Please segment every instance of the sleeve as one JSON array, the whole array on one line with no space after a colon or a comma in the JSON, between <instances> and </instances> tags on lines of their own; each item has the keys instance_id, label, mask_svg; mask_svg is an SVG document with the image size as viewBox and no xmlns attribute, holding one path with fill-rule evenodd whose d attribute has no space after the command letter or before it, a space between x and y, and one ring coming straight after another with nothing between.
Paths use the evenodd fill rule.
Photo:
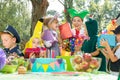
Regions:
<instances>
[{"instance_id":1,"label":"sleeve","mask_svg":"<svg viewBox=\"0 0 120 80\"><path fill-rule=\"evenodd\" d=\"M24 55L20 49L17 49L17 53L20 57L24 56Z\"/></svg>"},{"instance_id":2,"label":"sleeve","mask_svg":"<svg viewBox=\"0 0 120 80\"><path fill-rule=\"evenodd\" d=\"M120 58L120 47L116 50L115 54L119 60Z\"/></svg>"}]
</instances>

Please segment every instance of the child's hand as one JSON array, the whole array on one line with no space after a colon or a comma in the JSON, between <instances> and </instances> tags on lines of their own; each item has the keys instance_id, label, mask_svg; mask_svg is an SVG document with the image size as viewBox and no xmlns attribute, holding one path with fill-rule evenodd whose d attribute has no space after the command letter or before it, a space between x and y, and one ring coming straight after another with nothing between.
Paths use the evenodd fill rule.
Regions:
<instances>
[{"instance_id":1,"label":"child's hand","mask_svg":"<svg viewBox=\"0 0 120 80\"><path fill-rule=\"evenodd\" d=\"M34 52L32 52L29 57L30 58L35 58L35 56Z\"/></svg>"},{"instance_id":2,"label":"child's hand","mask_svg":"<svg viewBox=\"0 0 120 80\"><path fill-rule=\"evenodd\" d=\"M100 39L102 40L100 42L101 46L107 47L105 46L109 46L108 41L104 39Z\"/></svg>"}]
</instances>

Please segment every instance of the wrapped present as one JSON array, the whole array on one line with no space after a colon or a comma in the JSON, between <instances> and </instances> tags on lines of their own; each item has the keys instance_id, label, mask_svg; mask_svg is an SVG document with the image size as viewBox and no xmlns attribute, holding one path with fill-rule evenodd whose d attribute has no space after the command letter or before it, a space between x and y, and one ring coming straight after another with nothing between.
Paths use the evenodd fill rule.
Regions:
<instances>
[{"instance_id":1,"label":"wrapped present","mask_svg":"<svg viewBox=\"0 0 120 80\"><path fill-rule=\"evenodd\" d=\"M32 72L64 72L65 70L65 63L63 59L49 58L36 58L34 63L33 64L32 68Z\"/></svg>"},{"instance_id":2,"label":"wrapped present","mask_svg":"<svg viewBox=\"0 0 120 80\"><path fill-rule=\"evenodd\" d=\"M59 26L60 34L61 38L63 39L67 39L71 37L72 37L72 32L70 26L70 25L67 21L66 23Z\"/></svg>"},{"instance_id":3,"label":"wrapped present","mask_svg":"<svg viewBox=\"0 0 120 80\"><path fill-rule=\"evenodd\" d=\"M74 71L73 66L72 68L71 59L75 56L58 56L55 58L61 59L61 58L65 60L66 64L66 71Z\"/></svg>"},{"instance_id":4,"label":"wrapped present","mask_svg":"<svg viewBox=\"0 0 120 80\"><path fill-rule=\"evenodd\" d=\"M39 56L40 52L40 48L26 48L25 53L25 58L30 58L30 56L33 52L35 55L35 56Z\"/></svg>"},{"instance_id":5,"label":"wrapped present","mask_svg":"<svg viewBox=\"0 0 120 80\"><path fill-rule=\"evenodd\" d=\"M4 66L6 62L6 56L4 50L0 48L0 68L1 70Z\"/></svg>"},{"instance_id":6,"label":"wrapped present","mask_svg":"<svg viewBox=\"0 0 120 80\"><path fill-rule=\"evenodd\" d=\"M45 30L43 35L42 38L43 40L47 41L51 41L52 43L58 40L56 38L53 34L52 31L51 31L47 29L48 30Z\"/></svg>"},{"instance_id":7,"label":"wrapped present","mask_svg":"<svg viewBox=\"0 0 120 80\"><path fill-rule=\"evenodd\" d=\"M115 35L106 34L102 34L98 37L97 46L100 47L100 40L103 39L107 40L109 45L112 47L113 47L117 44L116 43Z\"/></svg>"}]
</instances>

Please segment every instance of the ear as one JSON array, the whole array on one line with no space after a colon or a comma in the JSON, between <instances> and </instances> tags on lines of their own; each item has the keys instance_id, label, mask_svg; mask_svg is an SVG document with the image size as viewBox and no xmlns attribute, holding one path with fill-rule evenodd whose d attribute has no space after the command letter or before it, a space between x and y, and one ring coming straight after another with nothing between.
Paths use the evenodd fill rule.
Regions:
<instances>
[{"instance_id":1,"label":"ear","mask_svg":"<svg viewBox=\"0 0 120 80\"><path fill-rule=\"evenodd\" d=\"M16 38L14 36L13 41L15 44L16 42Z\"/></svg>"}]
</instances>

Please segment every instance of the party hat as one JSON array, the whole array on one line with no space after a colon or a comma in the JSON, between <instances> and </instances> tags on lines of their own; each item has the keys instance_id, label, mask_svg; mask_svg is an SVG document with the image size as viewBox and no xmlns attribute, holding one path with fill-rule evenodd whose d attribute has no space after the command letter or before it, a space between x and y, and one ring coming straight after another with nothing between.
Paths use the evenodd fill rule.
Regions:
<instances>
[{"instance_id":1,"label":"party hat","mask_svg":"<svg viewBox=\"0 0 120 80\"><path fill-rule=\"evenodd\" d=\"M79 18L84 19L84 17L88 14L90 13L86 10L82 10L84 11L77 12L75 9L71 8L72 9L68 9L69 15L70 13L71 18L74 18L76 16L81 17Z\"/></svg>"}]
</instances>

